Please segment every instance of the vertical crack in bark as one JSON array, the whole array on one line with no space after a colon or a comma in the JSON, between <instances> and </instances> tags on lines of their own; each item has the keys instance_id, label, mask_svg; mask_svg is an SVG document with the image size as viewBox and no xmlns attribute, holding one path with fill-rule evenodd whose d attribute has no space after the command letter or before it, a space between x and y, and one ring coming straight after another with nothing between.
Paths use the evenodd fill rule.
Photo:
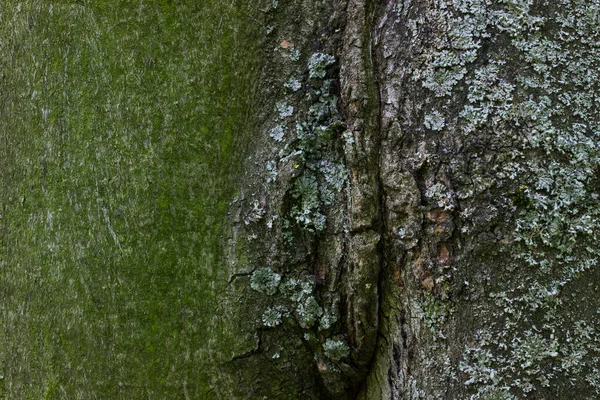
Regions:
<instances>
[{"instance_id":1,"label":"vertical crack in bark","mask_svg":"<svg viewBox=\"0 0 600 400\"><path fill-rule=\"evenodd\" d=\"M380 175L381 117L381 105L375 65L372 33L377 6L375 0L350 0L345 3L346 24L340 58L341 64L340 78L342 99L347 125L353 137L353 143L345 148L347 165L351 173L351 186L349 206L350 233L348 239L348 266L349 270L346 289L348 301L348 320L346 324L349 336L356 349L352 358L356 370L344 398L355 398L358 389L370 371L378 344L381 319L381 308L382 272L385 265L384 237L385 223L383 187Z\"/></svg>"},{"instance_id":2,"label":"vertical crack in bark","mask_svg":"<svg viewBox=\"0 0 600 400\"><path fill-rule=\"evenodd\" d=\"M384 317L382 303L384 296L384 285L382 281L386 275L384 272L386 267L386 243L385 238L386 228L386 212L384 186L381 175L381 164L382 160L381 151L383 133L381 129L382 123L382 108L380 90L377 74L378 69L375 51L375 41L373 35L375 35L375 29L373 29L376 17L377 5L375 0L367 0L366 23L364 36L367 44L365 54L369 103L370 102L375 104L370 108L371 114L376 164L374 171L375 175L376 193L378 206L377 213L376 228L379 234L379 242L377 246L377 253L379 269L378 284L378 324L377 328L375 349L372 355L367 374L370 373L376 358L377 350L380 344L381 337L381 322Z\"/></svg>"}]
</instances>

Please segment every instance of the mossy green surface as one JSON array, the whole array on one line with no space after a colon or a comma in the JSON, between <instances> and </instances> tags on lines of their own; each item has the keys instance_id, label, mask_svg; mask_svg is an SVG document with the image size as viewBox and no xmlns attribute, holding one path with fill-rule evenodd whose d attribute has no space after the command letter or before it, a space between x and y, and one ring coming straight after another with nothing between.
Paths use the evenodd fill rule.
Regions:
<instances>
[{"instance_id":1,"label":"mossy green surface","mask_svg":"<svg viewBox=\"0 0 600 400\"><path fill-rule=\"evenodd\" d=\"M227 353L227 325L216 305L228 277L221 249L225 214L236 185L236 168L250 129L253 86L258 72L255 27L249 2L200 1L78 1L46 2L29 0L20 2L4 1L0 7L0 215L0 398L210 398L215 368Z\"/></svg>"}]
</instances>

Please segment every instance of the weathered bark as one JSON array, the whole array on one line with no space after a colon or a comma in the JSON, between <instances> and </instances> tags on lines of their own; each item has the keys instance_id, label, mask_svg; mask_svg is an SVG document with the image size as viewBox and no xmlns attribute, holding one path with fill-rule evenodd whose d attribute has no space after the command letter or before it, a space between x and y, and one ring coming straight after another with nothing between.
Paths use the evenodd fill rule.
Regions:
<instances>
[{"instance_id":1,"label":"weathered bark","mask_svg":"<svg viewBox=\"0 0 600 400\"><path fill-rule=\"evenodd\" d=\"M116 8L93 2L64 6L61 17L32 1L4 12L2 104L3 163L2 276L1 394L10 397L223 398L439 399L592 398L600 396L600 339L597 259L599 134L597 80L600 3L575 0L551 2L528 0L288 0L192 6L171 2ZM159 83L142 78L152 72Z\"/></svg>"},{"instance_id":2,"label":"weathered bark","mask_svg":"<svg viewBox=\"0 0 600 400\"><path fill-rule=\"evenodd\" d=\"M332 308L338 322L326 330L302 325L293 305L281 303L276 292L268 303L254 302L244 313L250 315L257 305L280 304L282 326L257 328L258 343L245 361L272 352L282 331L286 337L298 337L309 353L299 358L290 346L273 365L277 375L287 370L284 363L311 359L314 390L302 393L307 397L385 399L392 398L562 398L576 393L579 399L598 396L598 352L596 276L597 152L596 73L593 66L600 60L595 42L599 5L579 2L427 1L338 1L318 23L341 34L321 37L319 52L331 51L339 61L326 78L339 79L339 111L330 118L340 121L338 134L347 176L343 196L318 208L328 223L321 229L298 223L289 231L290 208L303 206L303 198L294 196L294 185L309 172L318 191L327 192L328 172L311 165L316 159L335 160L335 155L319 150L319 137L308 150L292 131L281 144L306 153L290 175L287 158L259 152L259 165L271 160L280 167L280 179L268 188L254 191L265 205L265 221L276 221L270 231L256 227L257 245L248 248L250 253L263 255L251 268L268 266L282 283L301 273L317 281L312 293L323 308ZM350 348L347 357L329 358L325 347L332 336ZM291 103L297 107L296 121L306 118L302 112L311 104ZM309 93L321 84L309 80L302 89ZM266 119L264 133L281 122ZM263 369L270 361L263 357L257 364Z\"/></svg>"},{"instance_id":3,"label":"weathered bark","mask_svg":"<svg viewBox=\"0 0 600 400\"><path fill-rule=\"evenodd\" d=\"M599 5L585 2L482 1L464 2L427 1L380 4L372 33L381 97L381 176L385 208L385 258L384 275L382 341L365 393L367 398L594 398L598 396L598 337L596 284L597 184L597 102L595 65L599 61L596 41Z\"/></svg>"}]
</instances>

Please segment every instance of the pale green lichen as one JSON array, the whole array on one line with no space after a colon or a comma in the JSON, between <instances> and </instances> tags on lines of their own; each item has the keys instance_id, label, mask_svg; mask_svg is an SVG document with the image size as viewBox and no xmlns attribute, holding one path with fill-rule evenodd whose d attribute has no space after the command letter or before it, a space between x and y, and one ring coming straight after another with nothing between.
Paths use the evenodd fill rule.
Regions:
<instances>
[{"instance_id":1,"label":"pale green lichen","mask_svg":"<svg viewBox=\"0 0 600 400\"><path fill-rule=\"evenodd\" d=\"M323 79L326 75L327 67L335 63L335 57L331 55L322 53L313 53L308 63L309 77L312 78Z\"/></svg>"},{"instance_id":2,"label":"pale green lichen","mask_svg":"<svg viewBox=\"0 0 600 400\"><path fill-rule=\"evenodd\" d=\"M285 119L293 115L294 111L294 107L293 106L288 104L287 102L281 101L276 104L276 109L278 113L279 119Z\"/></svg>"},{"instance_id":3,"label":"pale green lichen","mask_svg":"<svg viewBox=\"0 0 600 400\"><path fill-rule=\"evenodd\" d=\"M355 143L354 137L352 131L349 130L345 130L342 135L343 138L346 145L351 146Z\"/></svg>"},{"instance_id":4,"label":"pale green lichen","mask_svg":"<svg viewBox=\"0 0 600 400\"><path fill-rule=\"evenodd\" d=\"M282 322L282 317L285 311L278 307L267 308L263 314L262 317L263 324L268 327L274 327L280 325Z\"/></svg>"},{"instance_id":5,"label":"pale green lichen","mask_svg":"<svg viewBox=\"0 0 600 400\"><path fill-rule=\"evenodd\" d=\"M417 315L425 324L433 335L433 340L446 339L443 327L453 312L452 306L449 302L438 299L432 294L427 293L422 301L414 304L413 307L417 311Z\"/></svg>"},{"instance_id":6,"label":"pale green lichen","mask_svg":"<svg viewBox=\"0 0 600 400\"><path fill-rule=\"evenodd\" d=\"M596 274L600 253L596 245L600 228L600 212L598 208L597 177L600 160L600 123L595 108L598 101L599 27L600 3L561 0L543 5L529 0L440 0L420 19L408 22L414 34L422 28L437 32L413 69L413 78L430 90L430 95L445 122L443 128L462 134L464 141L482 144L488 148L480 153L474 145L469 151L478 155L469 164L469 189L462 189L462 232L469 235L504 211L515 216L504 240L511 245L511 254L499 258L494 268L509 274L501 283L503 290L491 291L492 303L475 310L485 328L476 334L472 344L467 347L459 370L465 374L474 399L533 397L550 386L564 388L571 384L596 395L600 394L597 365L600 351L593 343L599 339L597 321L589 316L573 319L568 314L567 293L581 297L573 288L585 276ZM432 206L453 207L451 191L437 183L429 186L425 196ZM494 37L483 55L482 44L493 33ZM434 118L429 118L424 128L435 130ZM476 208L476 201L489 203L485 209ZM457 107L456 96L468 100ZM448 123L459 114L455 128ZM495 156L493 163L483 157Z\"/></svg>"},{"instance_id":7,"label":"pale green lichen","mask_svg":"<svg viewBox=\"0 0 600 400\"><path fill-rule=\"evenodd\" d=\"M331 310L331 308L325 311L320 319L319 328L319 330L327 330L333 327L334 324L338 321L338 317L336 313ZM333 308L338 305L336 304L338 303L334 303L334 307L331 307Z\"/></svg>"},{"instance_id":8,"label":"pale green lichen","mask_svg":"<svg viewBox=\"0 0 600 400\"><path fill-rule=\"evenodd\" d=\"M453 194L451 192L444 184L440 183L436 183L428 188L425 193L425 197L432 202L433 206L437 208L437 207L442 208L446 210L451 210L455 207Z\"/></svg>"},{"instance_id":9,"label":"pale green lichen","mask_svg":"<svg viewBox=\"0 0 600 400\"><path fill-rule=\"evenodd\" d=\"M285 132L283 126L281 125L276 125L276 126L272 128L269 132L269 136L277 142L282 142L284 139Z\"/></svg>"},{"instance_id":10,"label":"pale green lichen","mask_svg":"<svg viewBox=\"0 0 600 400\"><path fill-rule=\"evenodd\" d=\"M306 328L312 327L315 323L321 316L323 314L323 310L316 298L312 296L310 296L300 301L295 310L297 315L298 321L301 327Z\"/></svg>"},{"instance_id":11,"label":"pale green lichen","mask_svg":"<svg viewBox=\"0 0 600 400\"><path fill-rule=\"evenodd\" d=\"M308 61L308 77L291 77L283 84L285 95L275 104L277 118L266 132L277 143L286 143L285 148L279 148L278 162L270 161L266 164L267 183L274 182L280 174L278 165L289 180L285 204L285 213L281 217L281 236L290 247L299 245L304 246L307 239L313 240L327 228L329 214L336 200L347 186L348 176L340 143L341 133L346 129L339 114L337 97L333 94L334 88L333 80L326 79L328 70L335 62L335 56L315 52ZM261 316L262 325L269 328L280 327L283 323L296 324L315 352L321 354L320 347L328 334L336 328L338 300L331 298L321 290L316 288L316 277L308 275L301 276L293 272L293 268L282 276L267 268L256 270L251 277L251 287L255 290L274 296L269 302L279 304L265 309ZM333 346L329 351L334 359L340 359L344 353L343 347ZM300 59L301 52L293 47L288 56L295 61ZM296 117L295 130L289 129L291 117ZM295 93L302 89L304 97L299 102ZM275 227L269 218L268 228ZM295 109L308 111L295 113ZM313 334L319 330L319 337Z\"/></svg>"},{"instance_id":12,"label":"pale green lichen","mask_svg":"<svg viewBox=\"0 0 600 400\"><path fill-rule=\"evenodd\" d=\"M258 201L256 200L251 203L251 208L247 214L245 220L244 218L244 223L247 225L258 222L259 221L264 217L266 210L265 212L264 206Z\"/></svg>"},{"instance_id":13,"label":"pale green lichen","mask_svg":"<svg viewBox=\"0 0 600 400\"><path fill-rule=\"evenodd\" d=\"M272 295L276 293L280 283L282 275L275 273L270 267L256 269L251 276L251 288L259 292L265 293L269 295Z\"/></svg>"},{"instance_id":14,"label":"pale green lichen","mask_svg":"<svg viewBox=\"0 0 600 400\"><path fill-rule=\"evenodd\" d=\"M289 58L293 61L299 61L301 57L301 53L299 49L294 48L290 50Z\"/></svg>"},{"instance_id":15,"label":"pale green lichen","mask_svg":"<svg viewBox=\"0 0 600 400\"><path fill-rule=\"evenodd\" d=\"M292 197L298 201L298 205L294 205L290 214L299 225L311 232L318 232L324 230L326 223L326 217L321 211L321 201L319 195L319 187L315 174L305 173L295 183L292 193Z\"/></svg>"},{"instance_id":16,"label":"pale green lichen","mask_svg":"<svg viewBox=\"0 0 600 400\"><path fill-rule=\"evenodd\" d=\"M284 85L287 89L289 89L294 92L298 91L302 86L301 82L297 79L291 78L293 79L288 80Z\"/></svg>"},{"instance_id":17,"label":"pale green lichen","mask_svg":"<svg viewBox=\"0 0 600 400\"><path fill-rule=\"evenodd\" d=\"M308 278L301 280L295 278L291 278L287 280L282 284L281 289L282 294L294 302L299 302L306 298L312 294L314 290L314 283L313 279Z\"/></svg>"},{"instance_id":18,"label":"pale green lichen","mask_svg":"<svg viewBox=\"0 0 600 400\"><path fill-rule=\"evenodd\" d=\"M433 111L425 116L424 120L424 124L426 128L434 131L440 131L444 128L445 124L445 119L443 115L438 111Z\"/></svg>"},{"instance_id":19,"label":"pale green lichen","mask_svg":"<svg viewBox=\"0 0 600 400\"><path fill-rule=\"evenodd\" d=\"M339 163L335 163L327 160L323 160L318 163L318 168L328 185L333 189L340 192L346 183L348 178L348 173L346 168L343 164Z\"/></svg>"},{"instance_id":20,"label":"pale green lichen","mask_svg":"<svg viewBox=\"0 0 600 400\"><path fill-rule=\"evenodd\" d=\"M488 25L487 16L488 12L483 2L475 1L471 3L454 4L454 11L448 2L442 1L428 12L426 20L422 21L412 21L408 23L415 31L423 22L438 29L445 34L439 36L438 40L434 41L431 52L424 53L423 67L413 69L413 76L415 80L421 80L423 86L429 89L438 97L444 97L450 95L455 86L464 79L467 73L466 65L474 61L477 56L477 51L481 46L481 39L486 36L485 29Z\"/></svg>"},{"instance_id":21,"label":"pale green lichen","mask_svg":"<svg viewBox=\"0 0 600 400\"><path fill-rule=\"evenodd\" d=\"M276 163L273 161L269 160L266 165L267 175L267 183L271 183L276 181L279 173Z\"/></svg>"},{"instance_id":22,"label":"pale green lichen","mask_svg":"<svg viewBox=\"0 0 600 400\"><path fill-rule=\"evenodd\" d=\"M312 94L315 99L309 108L309 121L306 122L310 123L315 129L319 126L327 128L330 123L335 122L336 118L338 115L338 97L331 93L333 81L328 79L329 80L323 80L319 82L319 86L315 88ZM327 124L322 123L327 121Z\"/></svg>"},{"instance_id":23,"label":"pale green lichen","mask_svg":"<svg viewBox=\"0 0 600 400\"><path fill-rule=\"evenodd\" d=\"M314 53L309 61L309 77L317 79L310 83L307 99L311 99L306 120L296 122L296 140L286 148L280 161L285 162L294 159L293 168L303 171L294 182L290 194L294 201L283 224L285 229L283 235L291 245L294 236L291 231L294 226L311 233L319 233L327 227L326 206L332 205L346 183L347 175L345 166L341 163L342 157L335 150L335 144L344 126L340 121L336 96L332 94L332 81L325 79L327 68L336 61L333 56L322 53ZM295 77L283 85L292 91L299 90L301 83Z\"/></svg>"},{"instance_id":24,"label":"pale green lichen","mask_svg":"<svg viewBox=\"0 0 600 400\"><path fill-rule=\"evenodd\" d=\"M325 355L331 360L336 362L342 360L350 355L350 349L344 340L339 340L327 339L322 346Z\"/></svg>"}]
</instances>

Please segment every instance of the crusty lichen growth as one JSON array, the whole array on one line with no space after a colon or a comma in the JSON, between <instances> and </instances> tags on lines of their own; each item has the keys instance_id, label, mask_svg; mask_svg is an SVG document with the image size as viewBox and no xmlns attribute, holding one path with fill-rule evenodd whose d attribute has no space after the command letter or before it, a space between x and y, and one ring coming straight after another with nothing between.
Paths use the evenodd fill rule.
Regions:
<instances>
[{"instance_id":1,"label":"crusty lichen growth","mask_svg":"<svg viewBox=\"0 0 600 400\"><path fill-rule=\"evenodd\" d=\"M600 16L600 1L461 0L438 0L421 17L408 23L414 35L433 29L436 33L412 70L413 80L421 84L435 108L427 110L421 120L425 130L451 132L464 144L463 151L473 156L467 161L458 153L448 162L453 182L461 191L454 193L441 182L429 184L424 196L442 208L459 212L462 240L480 240L496 224L489 249L494 252L509 251L482 268L478 278L493 306L482 302L477 309L480 327L465 349L458 371L470 388L471 398L540 398L544 396L564 396L573 386L584 396L600 396L598 377L600 328L592 305L583 312L574 314L580 301L598 301L593 289L585 286L585 280L597 277L599 217L598 168L600 157L600 120L597 113ZM452 146L442 138L438 141L452 154ZM454 272L468 279L467 272ZM480 288L471 288L472 293L481 293Z\"/></svg>"},{"instance_id":2,"label":"crusty lichen growth","mask_svg":"<svg viewBox=\"0 0 600 400\"><path fill-rule=\"evenodd\" d=\"M282 222L284 244L288 251L307 239L314 242L329 227L328 218L346 187L348 173L341 156L340 147L337 143L344 128L337 109L337 98L332 92L333 79L325 79L335 61L335 56L323 53L313 53L307 62L308 73L303 82L298 78L291 78L282 85L292 93L306 88L305 100L299 104L307 110L293 122L290 118L296 108L287 100L277 102L277 124L269 130L269 136L276 142L285 143L286 147L278 154L281 159L267 162L268 183L275 182L278 169L277 164L292 164L293 176L289 178L288 203L284 214L274 216ZM331 329L339 329L337 296L321 296L315 284L316 276L308 274L299 274L292 270L282 276L269 268L259 268L251 275L250 284L254 290L273 296L278 305L269 307L261 314L264 327L273 328L279 325L286 319L294 322L307 333L316 330L319 343L324 343ZM255 200L248 215L257 215L257 204ZM325 353L324 347L314 345L314 350L319 353ZM250 219L255 223L260 222L264 213L261 207L260 218ZM286 265L279 265L280 270L288 269ZM274 219L270 219L269 230Z\"/></svg>"},{"instance_id":3,"label":"crusty lichen growth","mask_svg":"<svg viewBox=\"0 0 600 400\"><path fill-rule=\"evenodd\" d=\"M337 340L327 339L323 345L323 349L326 356L333 361L339 361L344 358L350 356L350 350L347 344L342 340Z\"/></svg>"},{"instance_id":4,"label":"crusty lichen growth","mask_svg":"<svg viewBox=\"0 0 600 400\"><path fill-rule=\"evenodd\" d=\"M270 268L261 268L254 271L251 277L251 288L257 291L265 293L268 295L272 295L275 294L279 286L281 279L281 275L276 273Z\"/></svg>"},{"instance_id":5,"label":"crusty lichen growth","mask_svg":"<svg viewBox=\"0 0 600 400\"><path fill-rule=\"evenodd\" d=\"M266 55L271 74L266 84L268 95L261 100L267 104L252 156L248 158L247 187L236 206L243 219L243 226L238 232L237 243L248 242L246 263L237 267L239 271L234 281L236 290L245 290L251 300L245 302L246 313L254 328L254 341L233 358L232 366L247 363L255 365L267 354L266 367L256 369L258 380L277 375L273 382L300 382L311 388L301 390L308 397L324 386L327 392L342 396L346 387L357 386L360 378L353 368L354 357L349 356L361 350L348 334L344 295L349 297L341 272L345 268L343 254L347 249L347 209L349 201L349 172L344 155L344 144L349 141L342 136L347 129L338 102L338 71L340 64L334 53L336 47L329 35L339 36L339 30L331 28L342 23L340 19L329 21L327 28L318 26L333 15L331 2L316 0L303 3L301 12L298 2L279 2L277 9L265 8L265 13L273 19L266 41L273 52ZM288 392L274 393L260 387L257 392L284 398ZM299 13L312 13L309 21L294 18ZM292 375L292 369L302 369L302 377ZM337 340L332 348L323 345L329 340Z\"/></svg>"}]
</instances>

